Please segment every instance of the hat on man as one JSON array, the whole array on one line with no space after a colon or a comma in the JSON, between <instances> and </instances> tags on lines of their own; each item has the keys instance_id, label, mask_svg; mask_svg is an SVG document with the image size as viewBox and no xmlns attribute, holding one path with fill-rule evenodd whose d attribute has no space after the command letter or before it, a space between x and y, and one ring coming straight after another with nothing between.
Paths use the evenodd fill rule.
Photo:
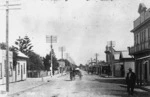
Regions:
<instances>
[{"instance_id":1,"label":"hat on man","mask_svg":"<svg viewBox=\"0 0 150 97\"><path fill-rule=\"evenodd\" d=\"M132 68L127 69L130 70L132 71Z\"/></svg>"}]
</instances>

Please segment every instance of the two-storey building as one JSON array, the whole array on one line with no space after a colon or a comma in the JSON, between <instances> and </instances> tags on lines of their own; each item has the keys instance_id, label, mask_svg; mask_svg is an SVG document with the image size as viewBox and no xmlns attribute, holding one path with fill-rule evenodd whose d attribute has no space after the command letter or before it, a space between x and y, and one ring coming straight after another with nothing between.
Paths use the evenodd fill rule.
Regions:
<instances>
[{"instance_id":1,"label":"two-storey building","mask_svg":"<svg viewBox=\"0 0 150 97\"><path fill-rule=\"evenodd\" d=\"M137 82L140 86L141 85L145 83L150 82L150 9L147 9L145 5L142 2L140 5L139 3L139 7L138 11L140 15L133 23L134 23L134 27L131 31L134 35L134 46L130 47L129 48L129 54L133 56L134 56L135 60L135 72L137 76Z\"/></svg>"},{"instance_id":2,"label":"two-storey building","mask_svg":"<svg viewBox=\"0 0 150 97\"><path fill-rule=\"evenodd\" d=\"M108 70L110 75L117 77L121 77L121 70L120 69L123 64L124 63L120 62L120 57L121 51L116 51L113 47L109 46L106 46L106 52L105 50L106 56L106 63L108 64L109 70Z\"/></svg>"}]
</instances>

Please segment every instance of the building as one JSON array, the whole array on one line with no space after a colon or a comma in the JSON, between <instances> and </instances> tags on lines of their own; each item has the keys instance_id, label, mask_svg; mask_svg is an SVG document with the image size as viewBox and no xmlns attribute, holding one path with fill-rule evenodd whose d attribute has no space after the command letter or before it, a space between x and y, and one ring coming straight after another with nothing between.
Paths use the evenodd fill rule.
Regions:
<instances>
[{"instance_id":1,"label":"building","mask_svg":"<svg viewBox=\"0 0 150 97\"><path fill-rule=\"evenodd\" d=\"M129 70L127 69L131 68L133 71L134 73L135 71L135 62L133 57L129 55L129 52L127 51L122 51L120 55L120 61L123 65L122 64L120 70L121 68L121 75L122 77L126 77L127 74Z\"/></svg>"},{"instance_id":2,"label":"building","mask_svg":"<svg viewBox=\"0 0 150 97\"><path fill-rule=\"evenodd\" d=\"M135 67L134 62L134 58L130 56L128 51L122 51L124 50L120 51L116 51L113 47L110 47L106 46L106 52L105 50L106 56L106 63L108 64L108 68L111 68L107 70L109 71L110 70L111 75L115 77L125 77L127 72L128 72L128 69L131 68L132 68L134 72Z\"/></svg>"},{"instance_id":3,"label":"building","mask_svg":"<svg viewBox=\"0 0 150 97\"><path fill-rule=\"evenodd\" d=\"M0 84L5 84L6 82L6 75L5 71L6 57L6 50L0 50ZM9 69L8 67L9 75L9 81L12 82L14 81L13 72L13 53L11 52L9 52L9 67L8 65Z\"/></svg>"},{"instance_id":4,"label":"building","mask_svg":"<svg viewBox=\"0 0 150 97\"><path fill-rule=\"evenodd\" d=\"M120 57L121 51L114 51L113 56L113 68L114 76L117 77L121 77L121 71L122 73L121 68L122 66L123 68L123 64L120 60Z\"/></svg>"},{"instance_id":5,"label":"building","mask_svg":"<svg viewBox=\"0 0 150 97\"><path fill-rule=\"evenodd\" d=\"M146 7L142 2L140 5L139 3L138 14L139 12L139 17L133 22L134 26L134 27L131 31L134 35L134 46L130 47L129 48L129 54L133 56L134 56L135 60L135 72L137 76L137 84L139 85L143 85L145 83L149 83L150 81L150 7L148 10Z\"/></svg>"},{"instance_id":6,"label":"building","mask_svg":"<svg viewBox=\"0 0 150 97\"><path fill-rule=\"evenodd\" d=\"M27 76L27 61L28 57L22 53L20 52L18 52L17 59L17 63L15 67L14 68L13 74L14 73L13 75L15 76L15 81L26 80Z\"/></svg>"},{"instance_id":7,"label":"building","mask_svg":"<svg viewBox=\"0 0 150 97\"><path fill-rule=\"evenodd\" d=\"M106 46L105 55L106 53L106 63L108 64L108 68L111 69L107 71L109 71L109 75L113 75L115 73L111 71L113 71L113 65L112 65L114 60L113 53L115 51L112 46Z\"/></svg>"},{"instance_id":8,"label":"building","mask_svg":"<svg viewBox=\"0 0 150 97\"><path fill-rule=\"evenodd\" d=\"M121 77L121 73L120 69L121 65L123 65L120 61L120 57L121 51L117 51L111 46L106 46L106 52L105 50L106 56L106 62L108 65L110 69L111 70L107 70L110 71L110 75L114 76L115 77Z\"/></svg>"},{"instance_id":9,"label":"building","mask_svg":"<svg viewBox=\"0 0 150 97\"><path fill-rule=\"evenodd\" d=\"M58 60L59 66L58 68L59 72L59 73L63 73L65 70L65 61L63 60Z\"/></svg>"},{"instance_id":10,"label":"building","mask_svg":"<svg viewBox=\"0 0 150 97\"><path fill-rule=\"evenodd\" d=\"M28 57L23 54L24 53L18 52L17 59L17 63L15 67L13 64L13 54L10 50L9 53L9 82L14 82L24 80L27 78L27 59ZM5 84L6 82L5 66L6 62L6 50L0 50L0 84Z\"/></svg>"}]
</instances>

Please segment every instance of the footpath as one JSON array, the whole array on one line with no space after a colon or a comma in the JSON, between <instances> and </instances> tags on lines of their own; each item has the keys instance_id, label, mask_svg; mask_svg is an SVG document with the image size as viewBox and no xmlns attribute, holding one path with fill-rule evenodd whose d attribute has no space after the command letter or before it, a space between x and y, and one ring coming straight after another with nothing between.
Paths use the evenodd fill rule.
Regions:
<instances>
[{"instance_id":1,"label":"footpath","mask_svg":"<svg viewBox=\"0 0 150 97\"><path fill-rule=\"evenodd\" d=\"M22 93L26 91L37 87L45 84L50 81L54 80L62 76L67 75L65 74L61 75L63 74L58 74L56 75L55 75L51 77L52 76L48 76L41 78L27 78L26 80L18 82L10 83L9 86L9 91L7 94L6 89L6 85L0 85L0 97L8 97L14 95L18 95L16 94Z\"/></svg>"},{"instance_id":2,"label":"footpath","mask_svg":"<svg viewBox=\"0 0 150 97\"><path fill-rule=\"evenodd\" d=\"M149 92L150 92L150 83L149 85L137 86L135 87ZM100 76L106 79L124 79L126 78L121 78L109 76L105 74L104 74Z\"/></svg>"}]
</instances>

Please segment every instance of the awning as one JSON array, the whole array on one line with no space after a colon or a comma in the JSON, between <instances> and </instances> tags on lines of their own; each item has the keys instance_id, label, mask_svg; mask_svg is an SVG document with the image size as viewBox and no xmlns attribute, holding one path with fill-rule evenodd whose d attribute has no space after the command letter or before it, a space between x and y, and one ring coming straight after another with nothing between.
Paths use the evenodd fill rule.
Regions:
<instances>
[{"instance_id":1,"label":"awning","mask_svg":"<svg viewBox=\"0 0 150 97\"><path fill-rule=\"evenodd\" d=\"M147 56L135 59L138 60L145 59L146 58L150 58L150 55Z\"/></svg>"}]
</instances>

